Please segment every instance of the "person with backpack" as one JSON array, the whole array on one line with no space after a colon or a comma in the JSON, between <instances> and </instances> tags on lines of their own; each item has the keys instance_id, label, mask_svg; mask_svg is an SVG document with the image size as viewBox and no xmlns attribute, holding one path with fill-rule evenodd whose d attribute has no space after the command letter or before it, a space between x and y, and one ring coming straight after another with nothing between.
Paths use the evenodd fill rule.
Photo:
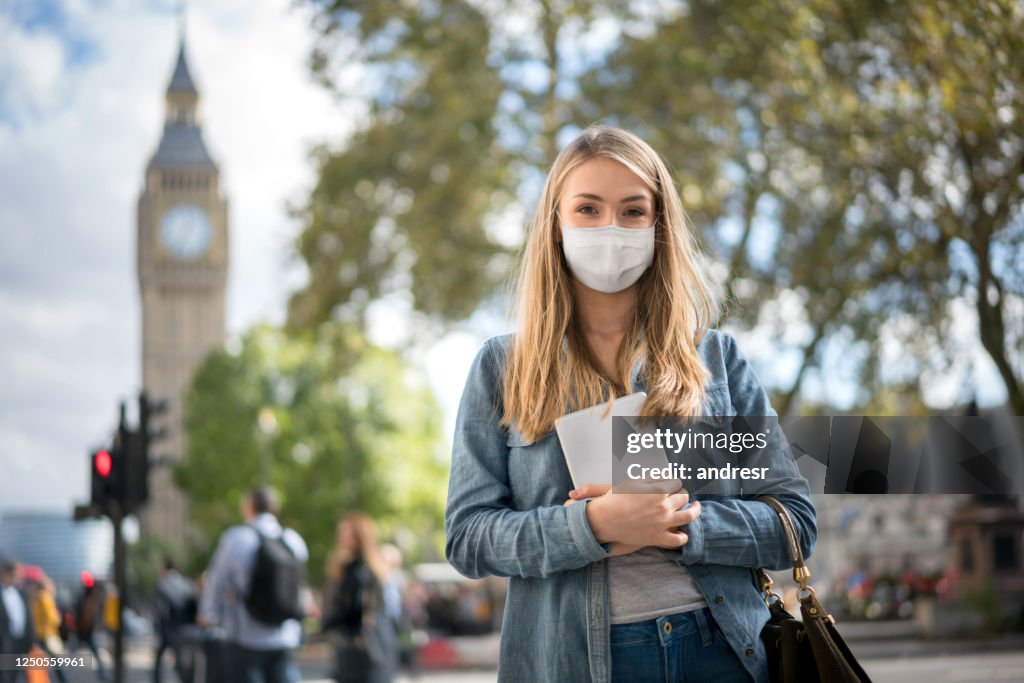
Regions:
<instances>
[{"instance_id":1,"label":"person with backpack","mask_svg":"<svg viewBox=\"0 0 1024 683\"><path fill-rule=\"evenodd\" d=\"M195 622L198 596L194 584L179 572L173 559L167 556L163 562L161 577L157 585L156 592L157 634L158 638L154 658L153 683L161 683L162 675L162 661L165 651L170 649L174 656L176 673L183 683L188 683L191 678L181 653L182 635L184 627Z\"/></svg>"},{"instance_id":2,"label":"person with backpack","mask_svg":"<svg viewBox=\"0 0 1024 683\"><path fill-rule=\"evenodd\" d=\"M199 624L208 626L217 624L222 627L227 640L226 671L239 683L295 683L300 679L292 653L300 645L302 633L300 620L305 614L303 585L308 552L305 542L296 531L282 527L278 519L280 509L276 493L267 486L251 489L244 497L241 508L245 524L224 531L206 574L199 606Z\"/></svg>"},{"instance_id":3,"label":"person with backpack","mask_svg":"<svg viewBox=\"0 0 1024 683\"><path fill-rule=\"evenodd\" d=\"M363 513L352 513L341 520L337 527L335 548L327 560L326 573L328 581L322 630L334 634L335 653L334 680L338 683L390 683L393 679L398 657L396 626L386 593L394 569L385 558L378 544L374 521Z\"/></svg>"}]
</instances>

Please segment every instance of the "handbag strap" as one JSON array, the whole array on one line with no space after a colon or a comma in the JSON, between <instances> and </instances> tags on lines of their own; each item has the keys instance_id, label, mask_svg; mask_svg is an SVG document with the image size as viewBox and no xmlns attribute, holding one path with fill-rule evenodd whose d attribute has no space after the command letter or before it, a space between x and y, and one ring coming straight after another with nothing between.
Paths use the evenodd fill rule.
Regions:
<instances>
[{"instance_id":1,"label":"handbag strap","mask_svg":"<svg viewBox=\"0 0 1024 683\"><path fill-rule=\"evenodd\" d=\"M775 510L782 524L793 564L793 579L800 586L800 590L814 591L809 585L811 573L803 557L796 528L786 508L776 499L770 496L759 496L756 500L767 504ZM772 596L781 597L772 591L773 581L762 568L758 568L757 573L761 588L766 595L766 603L769 603Z\"/></svg>"},{"instance_id":2,"label":"handbag strap","mask_svg":"<svg viewBox=\"0 0 1024 683\"><path fill-rule=\"evenodd\" d=\"M814 588L809 585L811 573L804 560L795 526L786 508L775 498L765 495L755 499L769 505L775 510L782 523L793 562L793 578L799 584L798 597L805 628L818 634L811 636L813 641L824 644L829 648L828 653L818 652L819 647L812 643L816 659L824 658L835 662L836 668L829 670L842 672L844 678L828 677L821 680L858 681L862 683L870 683L870 679L855 659L834 627L836 622L832 615L828 614L818 599ZM772 595L777 599L776 608L784 609L784 599L772 590L773 581L762 568L758 568L757 572L767 607L773 610Z\"/></svg>"}]
</instances>

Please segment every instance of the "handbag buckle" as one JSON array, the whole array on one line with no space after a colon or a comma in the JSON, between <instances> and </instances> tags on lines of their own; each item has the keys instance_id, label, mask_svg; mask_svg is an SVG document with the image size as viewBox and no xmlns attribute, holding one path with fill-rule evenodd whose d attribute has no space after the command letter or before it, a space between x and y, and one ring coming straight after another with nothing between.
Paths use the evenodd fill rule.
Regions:
<instances>
[{"instance_id":1,"label":"handbag buckle","mask_svg":"<svg viewBox=\"0 0 1024 683\"><path fill-rule=\"evenodd\" d=\"M771 590L766 590L764 598L765 605L770 608L773 603L772 598L774 597L776 602L780 603L784 608L785 606L784 598L779 594Z\"/></svg>"}]
</instances>

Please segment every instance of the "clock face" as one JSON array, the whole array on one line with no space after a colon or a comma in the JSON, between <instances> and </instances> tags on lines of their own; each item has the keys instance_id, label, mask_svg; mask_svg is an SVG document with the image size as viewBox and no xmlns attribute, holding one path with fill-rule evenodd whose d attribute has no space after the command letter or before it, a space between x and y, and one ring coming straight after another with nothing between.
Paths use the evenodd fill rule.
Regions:
<instances>
[{"instance_id":1,"label":"clock face","mask_svg":"<svg viewBox=\"0 0 1024 683\"><path fill-rule=\"evenodd\" d=\"M160 226L160 240L165 249L177 258L185 260L194 260L206 252L210 244L212 236L212 228L210 220L206 212L198 206L190 204L176 204L164 216Z\"/></svg>"}]
</instances>

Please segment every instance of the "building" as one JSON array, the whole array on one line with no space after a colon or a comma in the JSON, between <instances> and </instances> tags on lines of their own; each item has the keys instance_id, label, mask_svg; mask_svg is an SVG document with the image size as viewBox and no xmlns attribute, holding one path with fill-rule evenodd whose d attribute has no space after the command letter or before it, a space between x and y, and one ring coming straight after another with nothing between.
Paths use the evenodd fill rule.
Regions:
<instances>
[{"instance_id":1,"label":"building","mask_svg":"<svg viewBox=\"0 0 1024 683\"><path fill-rule=\"evenodd\" d=\"M893 495L873 495L815 494L813 498L817 512L819 535L811 565L815 575L828 583L854 572L896 576L907 570L927 575L943 573L953 562L953 552L948 539L948 521L954 510L966 496L949 494Z\"/></svg>"},{"instance_id":2,"label":"building","mask_svg":"<svg viewBox=\"0 0 1024 683\"><path fill-rule=\"evenodd\" d=\"M99 578L109 578L112 574L113 546L113 527L108 519L74 522L67 513L59 511L50 512L36 511L15 512L4 512L0 520L0 554L12 556L22 563L40 566L54 582L70 595L77 589L81 570L87 570Z\"/></svg>"},{"instance_id":3,"label":"building","mask_svg":"<svg viewBox=\"0 0 1024 683\"><path fill-rule=\"evenodd\" d=\"M966 599L990 590L1002 602L1011 602L1020 607L1024 607L1024 511L1020 506L1020 499L1015 496L991 494L975 496L955 509L949 524L950 545L954 550L957 579L954 589L954 596Z\"/></svg>"},{"instance_id":4,"label":"building","mask_svg":"<svg viewBox=\"0 0 1024 683\"><path fill-rule=\"evenodd\" d=\"M185 454L184 399L195 370L211 350L221 346L225 336L225 299L228 262L228 204L221 191L219 171L203 140L199 110L199 95L188 65L184 35L166 92L164 129L159 144L146 166L143 188L137 208L137 272L142 310L142 387L151 398L168 400L169 411L163 420L170 431L167 439L158 443L157 452L177 461ZM189 530L186 498L173 484L171 467L155 467L150 474L150 502L141 515L142 532L179 540Z\"/></svg>"}]
</instances>

